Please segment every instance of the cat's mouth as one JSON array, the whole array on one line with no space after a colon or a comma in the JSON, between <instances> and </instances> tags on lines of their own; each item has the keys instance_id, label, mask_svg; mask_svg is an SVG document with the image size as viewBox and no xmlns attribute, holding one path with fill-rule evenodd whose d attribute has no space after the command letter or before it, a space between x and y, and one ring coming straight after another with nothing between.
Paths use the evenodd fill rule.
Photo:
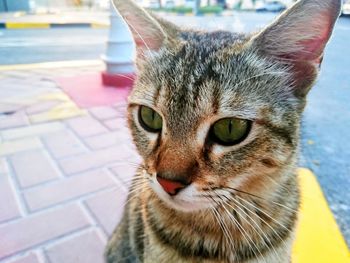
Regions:
<instances>
[{"instance_id":1,"label":"cat's mouth","mask_svg":"<svg viewBox=\"0 0 350 263\"><path fill-rule=\"evenodd\" d=\"M211 202L207 199L201 196L195 184L193 183L187 186L176 194L172 195L165 191L164 189L155 177L151 177L150 182L150 186L155 192L159 198L161 200L168 206L174 209L179 210L183 212L194 212L202 210L206 210L212 206Z\"/></svg>"}]
</instances>

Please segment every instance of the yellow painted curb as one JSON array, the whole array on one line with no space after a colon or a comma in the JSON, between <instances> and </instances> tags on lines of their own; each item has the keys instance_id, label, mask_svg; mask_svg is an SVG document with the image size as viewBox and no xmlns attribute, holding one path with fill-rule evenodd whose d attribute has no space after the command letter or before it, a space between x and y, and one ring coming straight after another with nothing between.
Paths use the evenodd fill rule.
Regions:
<instances>
[{"instance_id":1,"label":"yellow painted curb","mask_svg":"<svg viewBox=\"0 0 350 263\"><path fill-rule=\"evenodd\" d=\"M298 174L301 190L301 208L296 239L294 246L292 263L350 263L350 252L341 233L330 209L314 174L308 169L302 168L298 170Z\"/></svg>"},{"instance_id":2,"label":"yellow painted curb","mask_svg":"<svg viewBox=\"0 0 350 263\"><path fill-rule=\"evenodd\" d=\"M6 24L6 28L9 29L32 29L30 28L36 29L40 28L45 29L51 28L49 23L29 23L11 22L7 22Z\"/></svg>"},{"instance_id":3,"label":"yellow painted curb","mask_svg":"<svg viewBox=\"0 0 350 263\"><path fill-rule=\"evenodd\" d=\"M37 97L36 98L37 101L45 101L56 100L64 102L70 102L71 100L69 96L61 91L56 91L58 92L52 92L43 94Z\"/></svg>"},{"instance_id":4,"label":"yellow painted curb","mask_svg":"<svg viewBox=\"0 0 350 263\"><path fill-rule=\"evenodd\" d=\"M42 68L44 69L57 68L77 67L90 66L101 66L103 61L99 60L77 60L75 61L67 61L47 62L31 64L26 64L10 65L0 66L0 73L1 71L22 70L26 70Z\"/></svg>"},{"instance_id":5,"label":"yellow painted curb","mask_svg":"<svg viewBox=\"0 0 350 263\"><path fill-rule=\"evenodd\" d=\"M39 123L53 121L66 119L81 116L87 115L87 111L79 109L73 102L66 102L57 106L46 112L41 113L32 115L29 116L30 121L33 123Z\"/></svg>"},{"instance_id":6,"label":"yellow painted curb","mask_svg":"<svg viewBox=\"0 0 350 263\"><path fill-rule=\"evenodd\" d=\"M62 92L56 92L54 93L50 93L41 95L36 98L36 102L53 101L62 101L59 104L44 112L29 115L29 118L32 123L38 123L47 122L65 119L81 116L83 116L87 114L86 110L81 109L71 100L69 96Z\"/></svg>"}]
</instances>

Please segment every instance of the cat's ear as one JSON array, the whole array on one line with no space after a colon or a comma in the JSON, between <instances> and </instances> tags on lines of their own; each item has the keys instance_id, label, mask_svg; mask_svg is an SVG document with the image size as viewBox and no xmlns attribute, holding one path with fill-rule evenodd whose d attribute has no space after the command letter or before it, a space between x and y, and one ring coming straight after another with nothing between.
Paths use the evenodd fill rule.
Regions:
<instances>
[{"instance_id":1,"label":"cat's ear","mask_svg":"<svg viewBox=\"0 0 350 263\"><path fill-rule=\"evenodd\" d=\"M267 55L286 61L295 62L293 66L296 72L296 81L300 81L300 85L308 86L308 83L313 82L317 74L318 69L322 61L324 49L332 33L334 25L339 15L341 7L341 0L300 0L294 4L291 8L286 11L274 22L253 38L251 43L260 51ZM301 95L305 95L310 87L299 87Z\"/></svg>"},{"instance_id":2,"label":"cat's ear","mask_svg":"<svg viewBox=\"0 0 350 263\"><path fill-rule=\"evenodd\" d=\"M135 41L138 55L144 56L144 52L151 51L149 52L157 51L165 45L170 45L175 43L176 41L178 33L179 32L176 26L159 18L148 12L144 9L139 6L132 0L113 0L113 5L123 18L128 26L130 30Z\"/></svg>"}]
</instances>

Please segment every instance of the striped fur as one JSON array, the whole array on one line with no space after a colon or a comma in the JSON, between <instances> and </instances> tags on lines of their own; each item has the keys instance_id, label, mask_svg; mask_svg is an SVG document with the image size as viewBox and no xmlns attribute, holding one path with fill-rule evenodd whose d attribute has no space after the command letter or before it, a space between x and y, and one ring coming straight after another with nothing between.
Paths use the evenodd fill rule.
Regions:
<instances>
[{"instance_id":1,"label":"striped fur","mask_svg":"<svg viewBox=\"0 0 350 263\"><path fill-rule=\"evenodd\" d=\"M206 32L182 30L138 7L129 0L114 0L114 4L131 28L137 47L137 59L138 77L129 99L128 120L135 144L143 160L133 181L123 218L111 237L106 250L106 261L110 263L139 262L179 262L290 263L292 244L298 216L299 200L299 190L295 173L299 143L299 127L307 93L316 79L326 43L330 36L340 8L340 0L301 0L271 25L257 34L243 35L220 31ZM252 124L248 137L238 144L230 147L218 145L210 140L208 132L213 123L227 116L250 120ZM160 114L163 120L163 129L158 135L144 130L137 119L140 105L151 107ZM156 179L156 174L165 171L169 179L181 179L191 184L174 196L169 196L160 186Z\"/></svg>"}]
</instances>

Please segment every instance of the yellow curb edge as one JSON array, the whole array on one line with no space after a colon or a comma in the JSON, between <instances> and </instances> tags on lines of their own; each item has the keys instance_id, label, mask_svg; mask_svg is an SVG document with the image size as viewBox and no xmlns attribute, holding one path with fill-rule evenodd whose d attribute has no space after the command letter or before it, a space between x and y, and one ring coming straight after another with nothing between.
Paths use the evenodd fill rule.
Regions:
<instances>
[{"instance_id":1,"label":"yellow curb edge","mask_svg":"<svg viewBox=\"0 0 350 263\"><path fill-rule=\"evenodd\" d=\"M295 263L350 263L350 252L325 198L320 186L314 174L309 169L301 168L298 171L298 175L301 191L301 205L296 240L294 244L292 262Z\"/></svg>"},{"instance_id":2,"label":"yellow curb edge","mask_svg":"<svg viewBox=\"0 0 350 263\"><path fill-rule=\"evenodd\" d=\"M50 24L49 23L45 23L25 22L24 23L18 22L7 22L5 23L6 29L46 29L50 28Z\"/></svg>"}]
</instances>

